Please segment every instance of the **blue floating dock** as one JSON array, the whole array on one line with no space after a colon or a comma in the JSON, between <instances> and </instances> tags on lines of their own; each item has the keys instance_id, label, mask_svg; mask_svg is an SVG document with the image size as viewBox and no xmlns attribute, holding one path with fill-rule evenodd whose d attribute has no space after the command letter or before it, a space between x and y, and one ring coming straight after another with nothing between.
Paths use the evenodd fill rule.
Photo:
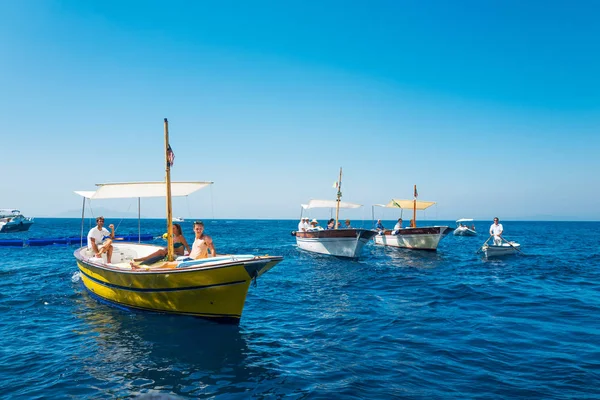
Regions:
<instances>
[{"instance_id":1,"label":"blue floating dock","mask_svg":"<svg viewBox=\"0 0 600 400\"><path fill-rule=\"evenodd\" d=\"M56 245L76 245L87 244L87 238L83 238L83 240L79 237L67 237L65 238L41 238L19 239L0 239L0 247L28 247L26 246L34 247ZM127 242L150 241L154 240L154 236L151 234L135 234L133 235L125 235L115 236L115 240Z\"/></svg>"}]
</instances>

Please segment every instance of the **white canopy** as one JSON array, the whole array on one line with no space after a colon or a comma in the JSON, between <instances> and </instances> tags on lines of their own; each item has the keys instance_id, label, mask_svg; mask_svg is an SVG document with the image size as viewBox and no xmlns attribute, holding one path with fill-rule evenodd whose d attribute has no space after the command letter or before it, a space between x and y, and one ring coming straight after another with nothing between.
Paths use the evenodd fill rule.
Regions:
<instances>
[{"instance_id":1,"label":"white canopy","mask_svg":"<svg viewBox=\"0 0 600 400\"><path fill-rule=\"evenodd\" d=\"M165 182L135 182L131 183L119 183L97 184L100 187L95 191L74 191L78 194L89 199L106 199L127 198L150 197L166 197L166 186ZM214 182L171 182L171 197L186 196L213 183Z\"/></svg>"},{"instance_id":2,"label":"white canopy","mask_svg":"<svg viewBox=\"0 0 600 400\"><path fill-rule=\"evenodd\" d=\"M471 218L462 218L457 220L456 219L456 223L467 222L471 222L474 220Z\"/></svg>"},{"instance_id":3,"label":"white canopy","mask_svg":"<svg viewBox=\"0 0 600 400\"><path fill-rule=\"evenodd\" d=\"M390 208L413 209L415 205L414 200L404 200L392 199L389 203L384 205L382 204L376 204L373 206L385 207ZM424 210L437 203L436 202L424 201L416 201L416 210Z\"/></svg>"},{"instance_id":4,"label":"white canopy","mask_svg":"<svg viewBox=\"0 0 600 400\"><path fill-rule=\"evenodd\" d=\"M338 202L334 200L311 200L306 204L300 204L304 209L317 208L336 208ZM358 208L362 206L361 204L352 203L346 202L339 202L340 208Z\"/></svg>"},{"instance_id":5,"label":"white canopy","mask_svg":"<svg viewBox=\"0 0 600 400\"><path fill-rule=\"evenodd\" d=\"M20 211L16 209L0 209L0 217L11 217L20 214Z\"/></svg>"}]
</instances>

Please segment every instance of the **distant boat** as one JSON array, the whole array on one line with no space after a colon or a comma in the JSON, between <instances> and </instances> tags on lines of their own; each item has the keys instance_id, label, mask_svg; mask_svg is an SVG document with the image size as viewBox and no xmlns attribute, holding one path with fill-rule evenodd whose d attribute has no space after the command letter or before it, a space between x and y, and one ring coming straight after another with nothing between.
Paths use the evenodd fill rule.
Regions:
<instances>
[{"instance_id":1,"label":"distant boat","mask_svg":"<svg viewBox=\"0 0 600 400\"><path fill-rule=\"evenodd\" d=\"M302 206L303 209L319 208L336 208L335 229L310 229L306 231L294 231L292 233L296 238L298 248L311 252L328 255L350 258L358 258L360 255L365 244L369 242L376 233L374 230L365 229L343 228L337 228L339 219L339 208L359 208L363 205L353 203L341 202L341 186L342 170L340 167L340 176L339 181L334 184L338 190L337 195L337 200L312 200Z\"/></svg>"},{"instance_id":2,"label":"distant boat","mask_svg":"<svg viewBox=\"0 0 600 400\"><path fill-rule=\"evenodd\" d=\"M172 222L183 222L185 221L184 218L180 217L174 217L172 220Z\"/></svg>"},{"instance_id":3,"label":"distant boat","mask_svg":"<svg viewBox=\"0 0 600 400\"><path fill-rule=\"evenodd\" d=\"M30 217L24 217L19 210L15 209L0 209L0 233L17 232L28 231L31 226L34 222L34 218Z\"/></svg>"},{"instance_id":4,"label":"distant boat","mask_svg":"<svg viewBox=\"0 0 600 400\"><path fill-rule=\"evenodd\" d=\"M412 249L436 251L439 243L452 229L448 226L434 226L416 227L416 210L424 210L435 204L435 202L421 201L417 200L416 184L414 190L415 195L413 200L400 200L392 199L388 204L376 204L375 206L390 208L413 209L413 216L410 227L400 229L396 231L386 229L375 236L375 243L380 245Z\"/></svg>"},{"instance_id":5,"label":"distant boat","mask_svg":"<svg viewBox=\"0 0 600 400\"><path fill-rule=\"evenodd\" d=\"M456 227L453 233L456 236L476 236L477 234L475 227L472 223L474 219L463 218L456 221ZM467 226L466 222L471 222L471 227Z\"/></svg>"},{"instance_id":6,"label":"distant boat","mask_svg":"<svg viewBox=\"0 0 600 400\"><path fill-rule=\"evenodd\" d=\"M484 244L481 249L484 253L487 258L504 256L513 255L520 252L520 244L512 241L496 245Z\"/></svg>"}]
</instances>

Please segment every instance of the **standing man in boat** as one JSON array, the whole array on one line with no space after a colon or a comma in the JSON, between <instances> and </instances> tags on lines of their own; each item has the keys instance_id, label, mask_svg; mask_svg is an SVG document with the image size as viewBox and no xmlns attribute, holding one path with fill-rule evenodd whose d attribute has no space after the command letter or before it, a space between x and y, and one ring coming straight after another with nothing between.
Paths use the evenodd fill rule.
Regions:
<instances>
[{"instance_id":1,"label":"standing man in boat","mask_svg":"<svg viewBox=\"0 0 600 400\"><path fill-rule=\"evenodd\" d=\"M501 245L502 241L502 240L501 236L503 232L503 228L502 224L499 223L499 221L498 217L495 217L493 223L490 227L490 236L494 236L494 245Z\"/></svg>"},{"instance_id":2,"label":"standing man in boat","mask_svg":"<svg viewBox=\"0 0 600 400\"><path fill-rule=\"evenodd\" d=\"M112 254L113 250L112 241L115 237L113 224L108 225L112 232L109 232L104 226L104 217L100 216L95 219L98 226L91 228L87 236L88 248L94 252L95 257L100 258L103 253L107 252L107 263L110 264L112 260Z\"/></svg>"},{"instance_id":3,"label":"standing man in boat","mask_svg":"<svg viewBox=\"0 0 600 400\"><path fill-rule=\"evenodd\" d=\"M194 221L194 227L195 237L189 257L193 259L197 259L208 258L208 250L210 249L211 253L211 257L216 257L216 251L211 237L204 234L204 223L201 221Z\"/></svg>"}]
</instances>

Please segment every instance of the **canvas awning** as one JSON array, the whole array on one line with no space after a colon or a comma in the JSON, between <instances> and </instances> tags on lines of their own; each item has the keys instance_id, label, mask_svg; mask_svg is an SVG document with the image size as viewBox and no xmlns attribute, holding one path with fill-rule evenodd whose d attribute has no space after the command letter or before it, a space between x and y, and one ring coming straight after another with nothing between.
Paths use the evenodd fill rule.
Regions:
<instances>
[{"instance_id":1,"label":"canvas awning","mask_svg":"<svg viewBox=\"0 0 600 400\"><path fill-rule=\"evenodd\" d=\"M404 200L392 199L389 203L385 204L376 204L373 206L385 207L390 208L413 209L415 206L414 200ZM424 201L420 201L416 200L416 209L419 210L424 210L437 203L436 202Z\"/></svg>"},{"instance_id":2,"label":"canvas awning","mask_svg":"<svg viewBox=\"0 0 600 400\"><path fill-rule=\"evenodd\" d=\"M319 208L336 208L338 203L337 201L333 200L311 200L306 204L300 204L304 209ZM363 206L360 204L345 202L339 202L340 208L358 208Z\"/></svg>"},{"instance_id":3,"label":"canvas awning","mask_svg":"<svg viewBox=\"0 0 600 400\"><path fill-rule=\"evenodd\" d=\"M92 200L101 199L133 198L150 197L166 197L166 186L165 182L135 182L131 183L119 183L97 184L98 188L96 191L75 191L75 193ZM214 182L171 182L171 197L177 197L186 196L213 183Z\"/></svg>"}]
</instances>

